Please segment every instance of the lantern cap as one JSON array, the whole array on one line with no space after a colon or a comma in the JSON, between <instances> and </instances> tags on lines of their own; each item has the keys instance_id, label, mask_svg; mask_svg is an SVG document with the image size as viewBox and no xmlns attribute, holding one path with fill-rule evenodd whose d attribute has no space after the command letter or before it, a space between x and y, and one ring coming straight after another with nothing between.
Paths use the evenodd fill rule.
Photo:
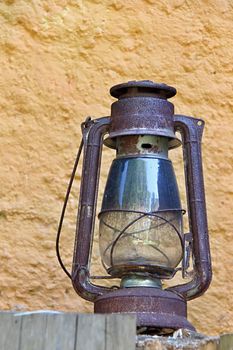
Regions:
<instances>
[{"instance_id":1,"label":"lantern cap","mask_svg":"<svg viewBox=\"0 0 233 350\"><path fill-rule=\"evenodd\" d=\"M174 107L172 103L168 101L168 98L173 97L176 93L176 89L163 83L158 83L148 80L135 81L135 80L113 86L110 90L110 94L117 99L111 106L111 120L108 137L104 140L104 144L111 148L116 148L116 138L118 137L130 135L152 135L165 137L169 139L169 149L177 147L180 145L180 141L176 138L174 127Z\"/></svg>"},{"instance_id":2,"label":"lantern cap","mask_svg":"<svg viewBox=\"0 0 233 350\"><path fill-rule=\"evenodd\" d=\"M136 81L131 81L113 86L110 90L110 94L114 97L119 99L126 98L134 97L139 95L144 96L148 95L151 97L155 96L154 97L162 99L167 99L172 97L176 95L176 90L174 87L167 85L163 83L157 83L150 80L144 80L138 81L134 80Z\"/></svg>"}]
</instances>

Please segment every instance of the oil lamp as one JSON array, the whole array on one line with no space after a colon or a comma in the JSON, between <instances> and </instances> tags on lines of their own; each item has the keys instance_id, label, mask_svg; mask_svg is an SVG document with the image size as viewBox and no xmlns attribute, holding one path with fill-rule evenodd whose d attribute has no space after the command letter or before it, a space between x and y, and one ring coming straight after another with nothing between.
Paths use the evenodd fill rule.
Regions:
<instances>
[{"instance_id":1,"label":"oil lamp","mask_svg":"<svg viewBox=\"0 0 233 350\"><path fill-rule=\"evenodd\" d=\"M136 313L138 327L149 327L163 334L179 328L195 329L187 320L187 301L196 298L205 292L211 282L211 267L201 155L201 141L204 125L203 120L181 115L174 115L174 105L167 100L176 94L176 89L165 84L160 84L149 81L132 81L114 86L110 90L111 95L117 99L111 106L111 116L86 121L82 126L84 155L73 265L71 277L74 288L81 297L94 303L94 313ZM99 215L99 244L102 263L110 279L120 279L119 286L105 287L94 284L90 272L91 252L95 220L102 145L115 149L116 156L111 165L102 200L102 206ZM189 233L183 233L183 216L185 212L182 208L176 179L172 164L168 157L168 152L182 144L183 149L189 228ZM192 279L185 283L168 288L163 288L162 281L173 278L177 271L182 270L183 278L187 273L190 255L192 255ZM181 142L176 135L176 130L181 134Z\"/></svg>"}]
</instances>

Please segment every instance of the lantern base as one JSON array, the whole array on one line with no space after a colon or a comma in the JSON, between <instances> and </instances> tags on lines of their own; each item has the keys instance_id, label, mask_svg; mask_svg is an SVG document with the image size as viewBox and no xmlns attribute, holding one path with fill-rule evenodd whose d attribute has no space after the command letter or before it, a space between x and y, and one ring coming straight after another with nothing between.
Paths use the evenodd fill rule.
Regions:
<instances>
[{"instance_id":1,"label":"lantern base","mask_svg":"<svg viewBox=\"0 0 233 350\"><path fill-rule=\"evenodd\" d=\"M155 333L164 334L172 333L176 329L184 328L195 331L195 328L187 321L187 308L186 301L180 296L168 291L157 289L159 288L141 287L135 288L123 288L106 294L97 298L94 305L94 313L120 313L135 314L137 318L137 326L142 327L153 328Z\"/></svg>"}]
</instances>

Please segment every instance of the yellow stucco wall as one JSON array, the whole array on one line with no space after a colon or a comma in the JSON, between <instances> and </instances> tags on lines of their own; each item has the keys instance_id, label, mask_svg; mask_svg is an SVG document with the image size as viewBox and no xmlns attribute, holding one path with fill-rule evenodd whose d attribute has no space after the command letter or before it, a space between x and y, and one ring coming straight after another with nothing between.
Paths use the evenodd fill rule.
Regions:
<instances>
[{"instance_id":1,"label":"yellow stucco wall","mask_svg":"<svg viewBox=\"0 0 233 350\"><path fill-rule=\"evenodd\" d=\"M67 184L80 138L80 123L88 115L99 116L108 114L112 100L108 93L109 87L117 83L138 79L148 79L173 85L178 89L178 95L173 99L177 113L204 117L206 124L204 139L204 156L205 178L214 275L212 284L205 296L189 303L189 318L200 331L211 334L233 331L233 246L232 215L233 205L232 172L233 168L232 69L232 56L233 4L231 0L171 0L117 0L1 0L0 5L0 64L1 156L0 181L0 262L0 309L32 310L37 309L71 310L81 312L92 312L92 305L82 300L75 294L69 281L58 266L54 245L57 225ZM71 263L72 257L78 186L77 182L71 197L62 240L62 253L67 266ZM101 187L102 192L111 156L106 150ZM94 265L97 269L98 251L95 247ZM177 175L181 174L176 161Z\"/></svg>"}]
</instances>

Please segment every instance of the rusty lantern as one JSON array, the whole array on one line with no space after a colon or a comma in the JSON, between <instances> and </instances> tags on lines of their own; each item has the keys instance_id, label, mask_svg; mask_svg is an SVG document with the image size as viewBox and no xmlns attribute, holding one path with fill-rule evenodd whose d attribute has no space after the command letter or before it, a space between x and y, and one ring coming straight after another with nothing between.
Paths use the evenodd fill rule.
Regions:
<instances>
[{"instance_id":1,"label":"rusty lantern","mask_svg":"<svg viewBox=\"0 0 233 350\"><path fill-rule=\"evenodd\" d=\"M203 120L181 115L174 115L174 105L167 100L176 94L176 89L165 84L160 84L149 81L131 81L114 86L110 90L111 95L118 100L111 105L111 116L92 120L88 119L82 125L84 155L73 265L71 277L74 288L81 297L94 303L94 313L132 313L137 315L137 326L150 328L159 334L165 334L179 328L195 329L187 320L187 301L196 298L205 292L211 282L211 264L208 235L201 153L201 141L204 125ZM91 252L95 219L102 146L104 145L116 150L116 157L111 165L102 201L102 207L99 215L99 244L102 263L109 277L121 280L118 286L107 287L94 284L90 272ZM182 208L177 183L172 164L168 157L168 151L182 144L183 149L189 232L184 234L182 220L184 212ZM167 288L162 288L162 281L173 278L177 271L181 271L184 279L188 273L190 256L192 256L192 271L188 282ZM181 142L176 135L177 130L181 136Z\"/></svg>"}]
</instances>

